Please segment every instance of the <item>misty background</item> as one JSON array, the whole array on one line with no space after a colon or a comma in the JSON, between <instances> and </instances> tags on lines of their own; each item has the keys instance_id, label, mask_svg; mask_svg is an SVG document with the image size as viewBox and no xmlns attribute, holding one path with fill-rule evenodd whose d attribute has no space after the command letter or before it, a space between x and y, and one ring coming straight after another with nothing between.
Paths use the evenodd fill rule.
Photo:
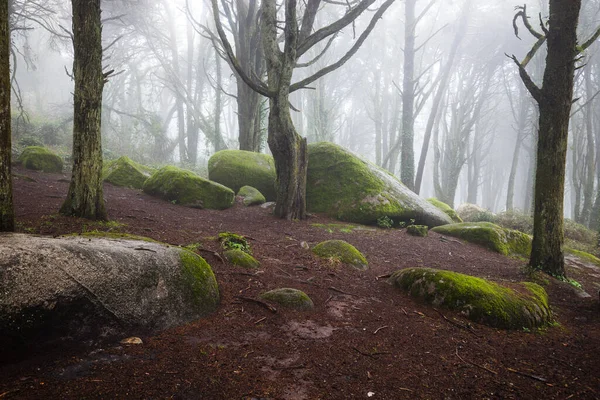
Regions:
<instances>
[{"instance_id":1,"label":"misty background","mask_svg":"<svg viewBox=\"0 0 600 400\"><path fill-rule=\"evenodd\" d=\"M516 67L507 54L522 60L536 40L522 27L517 38L513 28L514 2L501 0L417 0L416 7L414 70L414 158L417 166L429 125L431 130L419 193L423 197L436 197L455 207L464 202L476 203L495 212L514 209L530 213L532 205L538 113L536 104L523 86ZM205 175L207 160L216 150L238 148L237 79L210 32L213 26L210 4L195 0L115 0L102 2L104 66L116 71L104 88L102 131L104 161L125 155L145 165L177 164ZM405 53L405 1L396 0L354 57L340 68L290 96L296 130L310 142L331 141L348 148L400 177L401 140L403 131L403 88ZM13 144L16 152L27 145L44 144L68 159L71 153L73 83L70 76L73 61L69 0L30 1L12 0L10 4L12 38L13 98ZM600 111L598 104L600 61L597 42L586 51L575 76L575 99L571 117L564 215L590 226L593 207L599 207L600 167ZM318 70L344 55L373 14L369 12L306 57L308 61L327 48L316 63L296 71L295 81ZM579 25L580 38L589 37L600 24L600 0L584 0ZM342 16L347 8L346 2L331 1L319 12L315 26L323 26ZM544 68L545 51L539 51L527 68L534 81L540 84ZM547 16L546 1L533 1L527 4L532 26L539 27L538 15ZM266 145L267 101L262 98L259 128L263 152L269 152Z\"/></svg>"}]
</instances>

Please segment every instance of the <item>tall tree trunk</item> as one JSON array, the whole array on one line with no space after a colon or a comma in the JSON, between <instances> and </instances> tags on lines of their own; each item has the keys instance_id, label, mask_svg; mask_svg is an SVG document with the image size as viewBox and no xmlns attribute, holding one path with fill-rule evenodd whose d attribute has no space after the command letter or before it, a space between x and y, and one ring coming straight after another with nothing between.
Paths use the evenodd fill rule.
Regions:
<instances>
[{"instance_id":1,"label":"tall tree trunk","mask_svg":"<svg viewBox=\"0 0 600 400\"><path fill-rule=\"evenodd\" d=\"M222 82L221 61L218 52L217 48L215 47L216 84L215 91L215 98L214 121L214 135L215 139L214 142L215 152L228 148L223 139L221 129L222 101L222 93L221 95Z\"/></svg>"},{"instance_id":2,"label":"tall tree trunk","mask_svg":"<svg viewBox=\"0 0 600 400\"><path fill-rule=\"evenodd\" d=\"M414 190L415 186L414 137L414 102L415 92L414 69L415 47L415 27L416 23L415 10L416 0L405 0L405 32L403 89L402 98L402 129L401 162L400 168L401 180L409 189Z\"/></svg>"},{"instance_id":3,"label":"tall tree trunk","mask_svg":"<svg viewBox=\"0 0 600 400\"><path fill-rule=\"evenodd\" d=\"M195 167L197 163L198 149L198 127L194 119L193 113L188 103L186 106L187 111L186 115L187 145L187 159L190 166ZM194 66L194 41L193 28L191 24L187 24L186 32L187 40L187 57L186 80L187 91L190 95L194 93L193 64Z\"/></svg>"},{"instance_id":4,"label":"tall tree trunk","mask_svg":"<svg viewBox=\"0 0 600 400\"><path fill-rule=\"evenodd\" d=\"M8 10L8 1L0 1L0 231L14 231L14 213L11 170L11 113L10 98L11 92L9 54L10 56L10 36Z\"/></svg>"},{"instance_id":5,"label":"tall tree trunk","mask_svg":"<svg viewBox=\"0 0 600 400\"><path fill-rule=\"evenodd\" d=\"M456 55L461 42L466 32L468 18L470 10L471 0L468 0L463 7L461 18L458 24L458 28L451 47L447 62L441 74L441 79L436 92L426 127L418 165L415 179L414 190L419 195L422 182L425 164L430 143L433 127L444 95L446 91Z\"/></svg>"},{"instance_id":6,"label":"tall tree trunk","mask_svg":"<svg viewBox=\"0 0 600 400\"><path fill-rule=\"evenodd\" d=\"M525 94L521 85L520 96L520 105L517 126L517 136L514 149L508 183L507 190L506 210L509 211L513 210L514 206L514 192L515 180L518 167L521 146L525 138L527 117L529 109L529 100L525 98Z\"/></svg>"},{"instance_id":7,"label":"tall tree trunk","mask_svg":"<svg viewBox=\"0 0 600 400\"><path fill-rule=\"evenodd\" d=\"M584 225L589 226L593 203L594 180L595 170L595 150L593 124L593 102L586 107L584 118L585 118L586 144L587 153L585 156L584 178L583 187L583 204L581 210L580 219ZM592 64L584 72L586 95L586 99L589 101L593 95L592 80Z\"/></svg>"},{"instance_id":8,"label":"tall tree trunk","mask_svg":"<svg viewBox=\"0 0 600 400\"><path fill-rule=\"evenodd\" d=\"M564 241L563 218L565 176L569 121L573 91L574 69L577 41L576 32L581 0L550 0L549 26L547 36L547 45L548 49L542 87L537 98L540 110L536 176L534 194L534 222L532 249L529 265L555 276L565 277L564 258L562 246Z\"/></svg>"},{"instance_id":9,"label":"tall tree trunk","mask_svg":"<svg viewBox=\"0 0 600 400\"><path fill-rule=\"evenodd\" d=\"M268 144L274 158L277 175L277 200L274 212L276 216L287 219L304 219L306 214L305 196L306 192L307 146L306 139L299 136L296 132L291 119L287 94L283 93L279 96L270 99L269 123L268 128Z\"/></svg>"},{"instance_id":10,"label":"tall tree trunk","mask_svg":"<svg viewBox=\"0 0 600 400\"><path fill-rule=\"evenodd\" d=\"M105 78L102 71L102 44L101 35L102 29L100 0L72 0L74 63L73 72L75 84L74 89L73 152L73 167L71 181L67 197L60 210L62 214L71 215L90 219L107 220L107 215L105 208L101 175L102 167L101 126L102 95Z\"/></svg>"}]
</instances>

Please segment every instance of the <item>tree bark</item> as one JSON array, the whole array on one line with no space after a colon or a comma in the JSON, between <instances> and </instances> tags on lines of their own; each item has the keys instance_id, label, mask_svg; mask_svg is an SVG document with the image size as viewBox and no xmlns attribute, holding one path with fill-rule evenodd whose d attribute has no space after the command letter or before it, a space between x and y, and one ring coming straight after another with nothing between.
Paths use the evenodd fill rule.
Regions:
<instances>
[{"instance_id":1,"label":"tree bark","mask_svg":"<svg viewBox=\"0 0 600 400\"><path fill-rule=\"evenodd\" d=\"M73 152L73 168L71 181L67 197L60 210L62 214L71 215L91 219L106 220L107 216L104 203L101 173L102 167L101 124L102 94L105 78L102 71L101 11L100 0L72 0L73 17L74 77L75 82L74 93Z\"/></svg>"},{"instance_id":2,"label":"tree bark","mask_svg":"<svg viewBox=\"0 0 600 400\"><path fill-rule=\"evenodd\" d=\"M401 180L409 189L415 190L415 171L414 148L414 103L415 93L414 68L415 46L415 27L416 23L415 10L416 0L405 0L405 31L403 93L402 94L402 129L401 162L400 168Z\"/></svg>"},{"instance_id":3,"label":"tree bark","mask_svg":"<svg viewBox=\"0 0 600 400\"><path fill-rule=\"evenodd\" d=\"M1 1L0 4L0 231L14 231L14 213L11 170L11 109L10 100L11 90L9 57L10 59L10 36L8 10L8 1Z\"/></svg>"},{"instance_id":4,"label":"tree bark","mask_svg":"<svg viewBox=\"0 0 600 400\"><path fill-rule=\"evenodd\" d=\"M534 222L532 250L529 265L560 278L565 278L564 257L562 246L564 241L563 218L565 174L569 123L572 98L577 39L576 32L581 0L550 0L549 25L547 36L547 45L548 49L542 87L537 98L540 110L536 176L534 194Z\"/></svg>"}]
</instances>

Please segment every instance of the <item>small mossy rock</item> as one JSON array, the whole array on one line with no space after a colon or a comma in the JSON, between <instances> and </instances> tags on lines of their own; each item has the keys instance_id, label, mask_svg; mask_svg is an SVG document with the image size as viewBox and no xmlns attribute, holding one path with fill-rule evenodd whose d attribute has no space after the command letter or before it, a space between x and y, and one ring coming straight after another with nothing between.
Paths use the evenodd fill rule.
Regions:
<instances>
[{"instance_id":1,"label":"small mossy rock","mask_svg":"<svg viewBox=\"0 0 600 400\"><path fill-rule=\"evenodd\" d=\"M409 225L407 228L407 233L408 233L414 236L425 237L428 235L428 227L424 225Z\"/></svg>"},{"instance_id":2,"label":"small mossy rock","mask_svg":"<svg viewBox=\"0 0 600 400\"><path fill-rule=\"evenodd\" d=\"M225 258L234 265L242 267L248 269L257 269L260 267L260 263L252 256L245 252L239 249L232 249L224 252Z\"/></svg>"},{"instance_id":3,"label":"small mossy rock","mask_svg":"<svg viewBox=\"0 0 600 400\"><path fill-rule=\"evenodd\" d=\"M530 255L532 241L531 236L521 232L504 228L489 222L464 222L466 223L453 224L436 227L431 229L431 231L459 238L469 242L481 245L504 255L517 255L526 257Z\"/></svg>"},{"instance_id":4,"label":"small mossy rock","mask_svg":"<svg viewBox=\"0 0 600 400\"><path fill-rule=\"evenodd\" d=\"M359 270L366 270L368 267L368 263L363 254L352 245L345 241L341 240L329 240L317 244L312 250L314 254L322 258L334 258Z\"/></svg>"},{"instance_id":5,"label":"small mossy rock","mask_svg":"<svg viewBox=\"0 0 600 400\"><path fill-rule=\"evenodd\" d=\"M37 146L29 146L24 149L19 158L19 160L24 167L28 169L37 170L45 172L49 172L58 173L62 172L63 166L63 161L60 156L57 155L45 147Z\"/></svg>"},{"instance_id":6,"label":"small mossy rock","mask_svg":"<svg viewBox=\"0 0 600 400\"><path fill-rule=\"evenodd\" d=\"M257 189L253 187L249 186L244 186L239 189L239 191L237 195L241 197L242 201L245 206L258 205L265 203L266 199L262 193Z\"/></svg>"},{"instance_id":7,"label":"small mossy rock","mask_svg":"<svg viewBox=\"0 0 600 400\"><path fill-rule=\"evenodd\" d=\"M99 337L128 336L137 332L154 332L195 320L214 311L219 303L219 289L214 274L205 260L190 251L161 243L136 240L73 236L56 238L14 234L0 234L0 297L0 360L11 345L25 349L30 346L41 347L63 342L93 340Z\"/></svg>"},{"instance_id":8,"label":"small mossy rock","mask_svg":"<svg viewBox=\"0 0 600 400\"><path fill-rule=\"evenodd\" d=\"M597 257L589 253L568 247L564 247L564 252L572 257L573 257L577 258L585 263L594 264L592 265L600 266L600 259Z\"/></svg>"},{"instance_id":9,"label":"small mossy rock","mask_svg":"<svg viewBox=\"0 0 600 400\"><path fill-rule=\"evenodd\" d=\"M403 221L407 223L411 220L416 223L431 226L436 226L452 223L451 219L444 213L413 192L401 183L395 176L373 164L364 160L345 149L332 143L321 142L308 145L307 191L306 196L307 209L311 212L325 213L339 220L363 224L376 224L379 219L385 217L392 219L396 223Z\"/></svg>"},{"instance_id":10,"label":"small mossy rock","mask_svg":"<svg viewBox=\"0 0 600 400\"><path fill-rule=\"evenodd\" d=\"M463 222L492 222L495 218L495 214L490 211L483 208L475 204L467 203L463 203L457 207L456 212Z\"/></svg>"},{"instance_id":11,"label":"small mossy rock","mask_svg":"<svg viewBox=\"0 0 600 400\"><path fill-rule=\"evenodd\" d=\"M299 310L310 310L314 308L314 304L311 298L304 292L300 290L291 288L281 288L279 289L275 289L261 294L260 297L266 300L271 301L284 307Z\"/></svg>"},{"instance_id":12,"label":"small mossy rock","mask_svg":"<svg viewBox=\"0 0 600 400\"><path fill-rule=\"evenodd\" d=\"M441 201L436 198L428 198L427 201L448 215L454 223L460 223L464 221L460 218L455 210L447 204Z\"/></svg>"},{"instance_id":13,"label":"small mossy rock","mask_svg":"<svg viewBox=\"0 0 600 400\"><path fill-rule=\"evenodd\" d=\"M223 150L215 153L209 160L208 165L208 175L210 180L217 182L228 187L237 192L244 186L252 186L262 193L268 201L276 201L276 173L274 161L272 156L265 154L241 150Z\"/></svg>"},{"instance_id":14,"label":"small mossy rock","mask_svg":"<svg viewBox=\"0 0 600 400\"><path fill-rule=\"evenodd\" d=\"M137 163L133 161L126 156L123 156L115 160L110 161L104 164L102 175L103 180L117 186L128 187L138 189L142 189L145 181L151 176L154 170L150 168Z\"/></svg>"},{"instance_id":15,"label":"small mossy rock","mask_svg":"<svg viewBox=\"0 0 600 400\"><path fill-rule=\"evenodd\" d=\"M467 316L470 320L497 328L508 329L517 329L541 327L552 321L552 314L549 308L547 295L544 289L535 283L525 282L518 284L516 290L479 278L454 272L425 268L408 268L393 273L389 282L416 297L422 298L425 302L450 309L459 311Z\"/></svg>"},{"instance_id":16,"label":"small mossy rock","mask_svg":"<svg viewBox=\"0 0 600 400\"><path fill-rule=\"evenodd\" d=\"M165 166L157 171L149 178L145 182L143 186L144 192L153 195L175 203L197 208L216 209L225 209L231 207L234 202L234 192L230 189L220 184L205 179L197 175L190 171L171 166Z\"/></svg>"}]
</instances>

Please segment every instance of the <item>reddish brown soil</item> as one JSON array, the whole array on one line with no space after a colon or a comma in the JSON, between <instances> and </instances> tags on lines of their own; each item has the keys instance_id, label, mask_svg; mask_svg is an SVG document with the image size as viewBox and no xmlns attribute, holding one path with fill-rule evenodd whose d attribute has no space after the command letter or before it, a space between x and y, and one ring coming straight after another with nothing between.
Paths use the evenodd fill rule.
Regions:
<instances>
[{"instance_id":1,"label":"reddish brown soil","mask_svg":"<svg viewBox=\"0 0 600 400\"><path fill-rule=\"evenodd\" d=\"M147 196L139 191L105 185L105 195L110 219L126 224L117 230L150 237L176 246L199 242L205 250L199 252L211 264L219 281L222 300L218 311L206 318L150 337L143 336L144 345L120 346L118 340L89 348L31 355L24 361L0 367L0 398L79 399L85 398L196 399L339 399L366 398L381 399L450 398L587 399L600 398L600 316L597 291L600 272L581 264L569 270L593 296L587 299L577 298L569 288L553 283L547 288L559 325L537 333L498 330L475 324L471 330L458 327L468 323L462 316L443 309L438 312L391 287L382 276L404 267L423 266L447 269L505 282L524 281L523 261L507 258L469 243L441 240L441 236L432 232L427 238L412 237L403 230L361 230L345 233L312 225L336 222L322 216L313 216L306 221L285 221L274 218L267 209L237 205L225 211L201 210L182 207ZM21 177L14 179L18 231L50 235L110 228L80 219L63 217L56 214L68 187L66 175L36 173L16 168L15 173L33 177L34 183ZM311 245L332 238L347 240L364 253L369 261L369 271L361 272L317 258L299 245L304 241ZM222 252L214 237L225 230L248 236L254 255L262 264L259 273L249 274L223 262L211 252ZM278 308L276 313L236 296L256 298L260 292L279 287L293 287L306 291L315 302L314 312L299 312Z\"/></svg>"}]
</instances>

